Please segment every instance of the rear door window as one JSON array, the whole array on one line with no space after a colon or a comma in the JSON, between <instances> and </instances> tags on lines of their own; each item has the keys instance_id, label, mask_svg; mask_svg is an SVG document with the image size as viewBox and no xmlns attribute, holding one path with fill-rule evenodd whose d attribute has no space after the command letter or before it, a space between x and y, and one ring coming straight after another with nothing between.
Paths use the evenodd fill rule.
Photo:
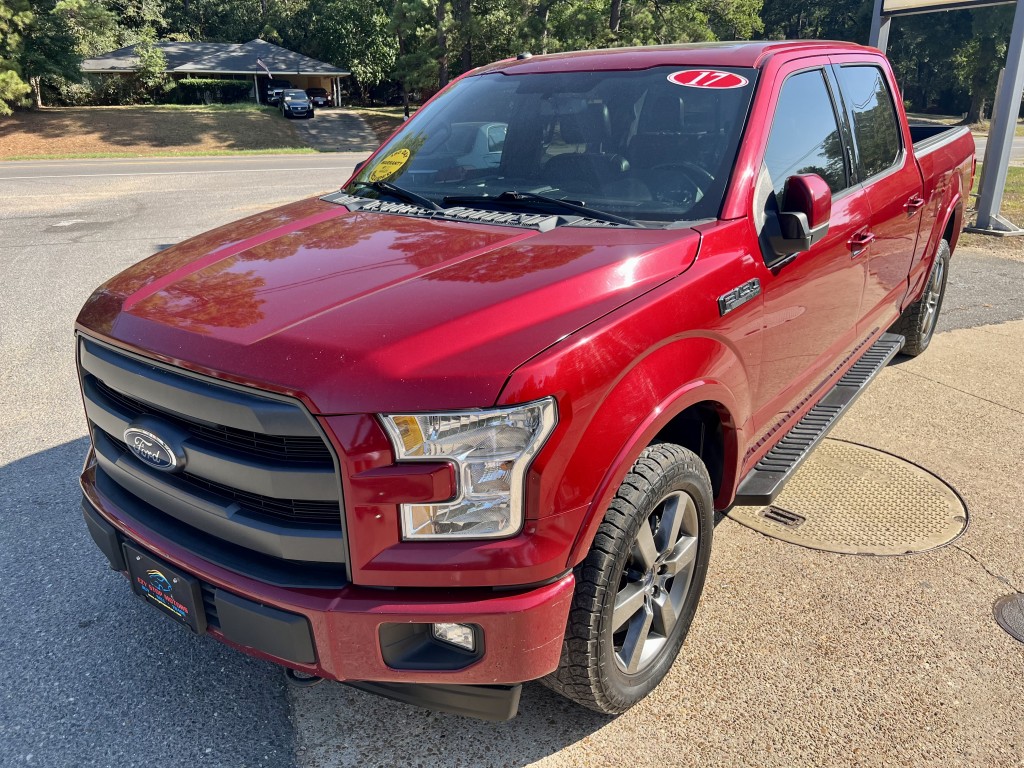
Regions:
<instances>
[{"instance_id":1,"label":"rear door window","mask_svg":"<svg viewBox=\"0 0 1024 768\"><path fill-rule=\"evenodd\" d=\"M851 115L860 178L864 180L887 170L897 164L902 146L900 132L891 93L883 72L879 67L871 65L838 66L837 75L846 105Z\"/></svg>"},{"instance_id":2,"label":"rear door window","mask_svg":"<svg viewBox=\"0 0 1024 768\"><path fill-rule=\"evenodd\" d=\"M765 154L765 161L780 207L786 180L792 175L813 173L822 177L828 184L834 195L850 186L844 154L844 147L834 105L822 70L816 69L791 75L784 83L780 93Z\"/></svg>"}]
</instances>

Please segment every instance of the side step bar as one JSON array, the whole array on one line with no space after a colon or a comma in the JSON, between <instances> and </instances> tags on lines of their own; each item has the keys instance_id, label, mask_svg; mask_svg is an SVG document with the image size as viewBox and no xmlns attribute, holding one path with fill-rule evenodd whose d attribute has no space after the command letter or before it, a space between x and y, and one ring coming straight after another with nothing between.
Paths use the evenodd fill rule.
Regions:
<instances>
[{"instance_id":1,"label":"side step bar","mask_svg":"<svg viewBox=\"0 0 1024 768\"><path fill-rule=\"evenodd\" d=\"M819 401L755 466L740 483L734 504L739 505L763 506L770 504L804 461L867 386L902 348L905 342L904 336L886 333L881 336Z\"/></svg>"}]
</instances>

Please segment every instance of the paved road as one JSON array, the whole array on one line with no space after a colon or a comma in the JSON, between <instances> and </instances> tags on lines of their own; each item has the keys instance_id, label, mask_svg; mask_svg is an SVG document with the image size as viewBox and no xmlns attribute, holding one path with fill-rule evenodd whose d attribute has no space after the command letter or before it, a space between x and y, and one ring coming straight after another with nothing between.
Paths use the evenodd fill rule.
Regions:
<instances>
[{"instance_id":1,"label":"paved road","mask_svg":"<svg viewBox=\"0 0 1024 768\"><path fill-rule=\"evenodd\" d=\"M526 686L521 717L496 726L424 712L327 683L309 690L285 689L279 669L182 632L133 598L121 577L106 570L80 519L76 476L85 447L84 423L72 365L71 323L92 287L145 255L200 231L276 204L336 188L360 155L302 156L0 164L0 548L0 766L329 766L650 765L1021 765L1024 650L996 629L989 614L992 599L1024 584L1020 553L1024 404L1012 378L1024 351L1021 303L1024 263L979 253L957 254L942 329L929 356L887 370L840 426L841 436L900 453L942 474L964 494L975 522L957 547L909 559L857 558L815 553L766 539L727 520L720 525L705 600L680 662L654 697L616 720L575 708L537 685Z\"/></svg>"},{"instance_id":2,"label":"paved road","mask_svg":"<svg viewBox=\"0 0 1024 768\"><path fill-rule=\"evenodd\" d=\"M291 172L301 173L318 172L331 173L329 185L336 186L344 181L356 163L367 156L367 152L355 151L320 155L298 154L179 158L57 160L0 162L0 181L26 181L34 179L131 178L143 179L151 176L200 177L201 187L213 194L237 187L256 185L263 189L283 188L291 191L296 178L285 176ZM22 185L28 192L38 190ZM288 178L289 183L282 185L282 178ZM323 181L323 176L310 181ZM221 180L221 175L233 178ZM75 185L69 181L60 184Z\"/></svg>"},{"instance_id":3,"label":"paved road","mask_svg":"<svg viewBox=\"0 0 1024 768\"><path fill-rule=\"evenodd\" d=\"M1011 162L1015 164L1024 163L1024 136L1015 136L1012 142L1011 151ZM983 162L987 143L987 136L975 134L976 150L976 154L979 162Z\"/></svg>"},{"instance_id":4,"label":"paved road","mask_svg":"<svg viewBox=\"0 0 1024 768\"><path fill-rule=\"evenodd\" d=\"M294 763L294 736L282 675L275 667L246 659L209 640L187 637L130 596L120 576L104 570L82 523L75 477L85 449L84 424L72 366L71 322L92 288L136 260L196 233L275 205L337 188L362 156L336 154L328 156L263 156L169 160L0 163L0 362L0 671L0 766L266 766L276 768Z\"/></svg>"}]
</instances>

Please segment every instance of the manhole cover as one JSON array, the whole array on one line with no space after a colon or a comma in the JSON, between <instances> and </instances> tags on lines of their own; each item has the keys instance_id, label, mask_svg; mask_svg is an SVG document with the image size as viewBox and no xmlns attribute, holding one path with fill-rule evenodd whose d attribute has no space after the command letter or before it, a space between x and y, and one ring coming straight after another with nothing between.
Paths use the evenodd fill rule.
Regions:
<instances>
[{"instance_id":1,"label":"manhole cover","mask_svg":"<svg viewBox=\"0 0 1024 768\"><path fill-rule=\"evenodd\" d=\"M814 549L851 554L898 555L926 551L950 542L967 528L967 510L958 495L940 479L912 463L875 449L839 440L825 440L811 455L770 507L734 507L727 516L768 536Z\"/></svg>"},{"instance_id":2,"label":"manhole cover","mask_svg":"<svg viewBox=\"0 0 1024 768\"><path fill-rule=\"evenodd\" d=\"M1001 597L995 604L993 610L994 616L998 624L1015 639L1024 643L1024 594L1017 593Z\"/></svg>"}]
</instances>

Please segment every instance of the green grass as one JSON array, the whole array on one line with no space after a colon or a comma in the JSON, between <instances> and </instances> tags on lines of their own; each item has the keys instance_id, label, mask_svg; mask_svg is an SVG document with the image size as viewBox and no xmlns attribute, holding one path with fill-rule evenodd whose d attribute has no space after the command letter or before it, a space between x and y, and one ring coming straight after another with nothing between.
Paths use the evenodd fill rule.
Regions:
<instances>
[{"instance_id":1,"label":"green grass","mask_svg":"<svg viewBox=\"0 0 1024 768\"><path fill-rule=\"evenodd\" d=\"M249 102L241 102L230 104L190 105L167 104L153 105L150 107L155 110L172 110L221 112L244 111L260 111L278 114L277 108L271 106Z\"/></svg>"},{"instance_id":2,"label":"green grass","mask_svg":"<svg viewBox=\"0 0 1024 768\"><path fill-rule=\"evenodd\" d=\"M378 114L395 117L400 119L404 118L404 107L400 106L361 106L355 105L348 108L355 111ZM410 114L415 112L419 108L418 105L410 105Z\"/></svg>"},{"instance_id":3,"label":"green grass","mask_svg":"<svg viewBox=\"0 0 1024 768\"><path fill-rule=\"evenodd\" d=\"M296 133L294 126L280 117L276 110L251 103L230 105L172 105L111 107L50 108L17 112L11 116L0 119L0 159L54 159L141 156L192 156L315 151Z\"/></svg>"},{"instance_id":4,"label":"green grass","mask_svg":"<svg viewBox=\"0 0 1024 768\"><path fill-rule=\"evenodd\" d=\"M1009 167L1000 213L1004 216L1020 226L1024 223L1024 167ZM977 178L980 179L980 163ZM977 192L977 181L974 187Z\"/></svg>"},{"instance_id":5,"label":"green grass","mask_svg":"<svg viewBox=\"0 0 1024 768\"><path fill-rule=\"evenodd\" d=\"M399 126L404 122L404 108L400 106L394 107L389 106L379 107L350 106L345 109L361 117L376 135L379 141L384 141ZM414 113L419 106L410 105L410 114Z\"/></svg>"},{"instance_id":6,"label":"green grass","mask_svg":"<svg viewBox=\"0 0 1024 768\"><path fill-rule=\"evenodd\" d=\"M1000 210L1000 214L1018 226L1024 226L1024 167L1011 166L1008 170L1007 179ZM1016 258L1024 257L1024 237L1000 237L982 234L964 232L961 236L960 243L965 246ZM973 209L976 204L976 197L981 177L981 165L979 162L969 207ZM969 225L975 221L975 214L972 209L965 216L965 220Z\"/></svg>"}]
</instances>

